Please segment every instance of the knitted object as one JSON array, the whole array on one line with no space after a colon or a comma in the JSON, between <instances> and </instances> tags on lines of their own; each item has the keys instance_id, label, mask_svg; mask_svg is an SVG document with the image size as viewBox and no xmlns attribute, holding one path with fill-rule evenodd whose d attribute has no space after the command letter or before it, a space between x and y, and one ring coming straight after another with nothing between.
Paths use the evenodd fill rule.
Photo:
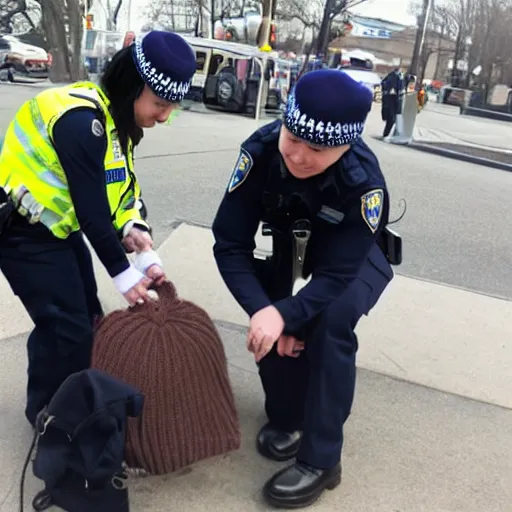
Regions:
<instances>
[{"instance_id":1,"label":"knitted object","mask_svg":"<svg viewBox=\"0 0 512 512\"><path fill-rule=\"evenodd\" d=\"M150 474L163 474L177 470L199 460L222 454L240 447L240 427L227 369L227 363L222 342L213 322L204 310L191 302L179 299L173 285L168 282L156 289L159 299L108 314L98 327L93 348L92 365L139 389L145 397L144 409L138 417L129 419L125 451L125 459L129 467L142 468Z\"/></svg>"}]
</instances>

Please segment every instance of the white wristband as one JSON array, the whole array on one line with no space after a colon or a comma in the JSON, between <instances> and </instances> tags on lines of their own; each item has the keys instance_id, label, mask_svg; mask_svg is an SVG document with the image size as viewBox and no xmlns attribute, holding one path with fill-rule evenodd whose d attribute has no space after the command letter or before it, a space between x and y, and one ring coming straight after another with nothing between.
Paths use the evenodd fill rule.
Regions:
<instances>
[{"instance_id":1,"label":"white wristband","mask_svg":"<svg viewBox=\"0 0 512 512\"><path fill-rule=\"evenodd\" d=\"M147 250L149 251L144 251L136 255L134 259L134 265L136 269L143 273L145 273L148 268L155 264L163 268L163 263L157 253L153 250Z\"/></svg>"},{"instance_id":2,"label":"white wristband","mask_svg":"<svg viewBox=\"0 0 512 512\"><path fill-rule=\"evenodd\" d=\"M123 294L130 290L134 286L142 280L146 276L131 264L130 267L113 278L113 282L120 293Z\"/></svg>"},{"instance_id":3,"label":"white wristband","mask_svg":"<svg viewBox=\"0 0 512 512\"><path fill-rule=\"evenodd\" d=\"M129 233L132 228L137 226L138 225L142 227L146 227L146 224L138 221L136 220L130 220L124 225L122 235L124 239Z\"/></svg>"},{"instance_id":4,"label":"white wristband","mask_svg":"<svg viewBox=\"0 0 512 512\"><path fill-rule=\"evenodd\" d=\"M125 238L134 225L135 224L133 220L131 220L126 223L123 228L123 238Z\"/></svg>"}]
</instances>

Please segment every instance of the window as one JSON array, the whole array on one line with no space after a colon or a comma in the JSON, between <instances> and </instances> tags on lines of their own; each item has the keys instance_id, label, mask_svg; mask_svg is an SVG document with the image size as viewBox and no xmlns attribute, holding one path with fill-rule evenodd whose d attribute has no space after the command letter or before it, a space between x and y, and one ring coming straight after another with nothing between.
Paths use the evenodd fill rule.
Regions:
<instances>
[{"instance_id":1,"label":"window","mask_svg":"<svg viewBox=\"0 0 512 512\"><path fill-rule=\"evenodd\" d=\"M85 50L92 50L94 49L97 33L96 31L91 30L87 31L86 32Z\"/></svg>"},{"instance_id":2,"label":"window","mask_svg":"<svg viewBox=\"0 0 512 512\"><path fill-rule=\"evenodd\" d=\"M196 51L196 71L203 71L206 61L206 52L198 51Z\"/></svg>"}]
</instances>

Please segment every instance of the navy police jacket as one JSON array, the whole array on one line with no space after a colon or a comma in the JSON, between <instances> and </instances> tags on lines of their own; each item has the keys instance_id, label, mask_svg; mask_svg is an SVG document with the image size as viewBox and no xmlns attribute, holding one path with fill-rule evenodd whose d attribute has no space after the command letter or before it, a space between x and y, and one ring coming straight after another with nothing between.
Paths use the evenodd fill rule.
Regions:
<instances>
[{"instance_id":1,"label":"navy police jacket","mask_svg":"<svg viewBox=\"0 0 512 512\"><path fill-rule=\"evenodd\" d=\"M242 143L240 154L212 227L215 240L213 251L221 275L226 285L242 308L251 316L259 310L273 304L284 318L286 332L299 331L331 302L337 298L358 274L371 251L379 250L377 244L381 231L388 222L389 202L387 187L376 156L360 138L339 160L322 174L303 180L295 178L285 167L278 149L281 121L277 120L259 129ZM253 257L255 238L260 222L267 222L283 230L297 218L308 218L312 226L312 234L307 249L306 264L310 265L311 279L297 294L272 303L256 275ZM381 261L389 268L383 270L387 275L392 273L382 253Z\"/></svg>"}]
</instances>

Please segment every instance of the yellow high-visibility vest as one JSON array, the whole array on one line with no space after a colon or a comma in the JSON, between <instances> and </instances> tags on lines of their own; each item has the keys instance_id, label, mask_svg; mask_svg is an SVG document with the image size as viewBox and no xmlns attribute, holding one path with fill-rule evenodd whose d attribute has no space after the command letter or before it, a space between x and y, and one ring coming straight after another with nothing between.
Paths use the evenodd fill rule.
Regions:
<instances>
[{"instance_id":1,"label":"yellow high-visibility vest","mask_svg":"<svg viewBox=\"0 0 512 512\"><path fill-rule=\"evenodd\" d=\"M74 84L45 90L23 105L10 124L6 133L0 155L0 185L16 204L18 212L32 223L41 222L58 238L63 239L80 228L71 198L66 176L52 143L54 126L64 113L74 109L86 107L99 110L102 114L107 142L107 148L104 161L106 188L113 226L119 232L127 222L134 221L147 226L140 214L140 188L133 170L133 148L130 140L127 155L123 154L113 119L109 111L109 101L98 85L91 82L79 82Z\"/></svg>"}]
</instances>

